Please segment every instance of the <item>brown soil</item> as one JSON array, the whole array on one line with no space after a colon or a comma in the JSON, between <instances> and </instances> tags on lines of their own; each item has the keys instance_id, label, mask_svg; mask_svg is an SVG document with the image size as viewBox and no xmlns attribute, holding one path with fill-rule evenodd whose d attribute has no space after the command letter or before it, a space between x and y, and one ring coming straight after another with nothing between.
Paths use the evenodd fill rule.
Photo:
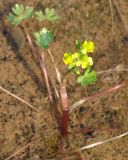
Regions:
<instances>
[{"instance_id":1,"label":"brown soil","mask_svg":"<svg viewBox=\"0 0 128 160\"><path fill-rule=\"evenodd\" d=\"M68 133L68 141L66 147L66 151L64 154L60 154L59 145L60 147L60 135L58 127L52 116L50 107L44 87L39 69L36 65L31 55L31 52L28 43L20 33L15 31L15 36L20 36L21 41L18 45L23 47L19 49L9 38L6 30L1 20L0 27L1 31L0 36L0 85L33 105L41 112L37 113L19 101L8 95L2 91L0 91L0 160L3 160L11 155L27 144L31 142L29 146L24 149L18 154L11 159L16 160L78 160L81 158L76 154L70 154L74 151L85 145L108 139L114 136L116 136L128 130L128 87L123 88L119 91L103 97L95 99L79 107L70 114ZM114 32L112 35L111 15L109 1L103 0L70 0L66 1L58 0L23 0L2 0L0 3L0 19L8 14L10 7L14 4L19 2L28 5L33 5L38 8L52 7L56 10L60 17L60 21L53 24L45 22L40 24L35 21L27 23L29 31L37 31L40 27L47 26L50 30L54 31L55 40L50 48L54 56L61 73L63 73L67 70L62 61L63 53L74 49L74 43L76 39L84 40L86 39L94 41L96 45L95 55L94 53L95 64L94 68L97 71L119 67L128 67L128 36L125 29L115 8L113 6L114 22ZM76 87L75 77L72 74L68 84L68 89L69 103L72 104L83 96L87 96L97 92L101 91L121 82L122 81L128 79L128 72L113 72L104 74L98 77L96 84L85 88ZM101 145L97 147L80 152L80 156L85 160L128 160L128 137L127 137L108 143ZM122 0L120 7L125 19L128 19L128 4L127 0ZM46 54L46 62L50 75L52 75L50 62ZM85 130L92 129L94 133L90 134L81 130ZM25 40L25 46L22 44ZM11 29L9 32L13 32Z\"/></svg>"}]
</instances>

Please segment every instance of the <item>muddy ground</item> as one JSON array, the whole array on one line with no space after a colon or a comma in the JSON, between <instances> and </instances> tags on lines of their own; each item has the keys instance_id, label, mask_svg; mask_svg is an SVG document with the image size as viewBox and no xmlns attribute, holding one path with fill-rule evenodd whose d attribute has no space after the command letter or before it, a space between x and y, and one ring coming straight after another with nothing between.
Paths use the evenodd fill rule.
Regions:
<instances>
[{"instance_id":1,"label":"muddy ground","mask_svg":"<svg viewBox=\"0 0 128 160\"><path fill-rule=\"evenodd\" d=\"M55 58L57 64L62 74L67 70L63 63L62 58L65 51L74 51L74 43L77 38L82 41L86 39L94 41L96 46L95 52L93 56L95 61L94 66L95 70L98 71L116 68L128 68L128 32L116 9L113 4L113 32L112 29L112 16L109 3L109 0L70 0L66 1L58 0L2 0L0 3L0 17L1 21L0 26L0 85L33 105L41 111L37 113L24 104L0 90L0 160L3 160L15 153L26 144L30 143L29 147L26 147L11 159L15 160L80 160L80 157L76 154L72 152L85 145L108 139L114 136L116 136L128 130L128 88L127 86L118 91L100 98L100 97L86 103L79 107L70 114L68 133L68 140L64 154L60 154L60 135L58 127L51 115L51 110L40 72L33 59L31 53L27 40L24 47L20 49L8 37L8 33L2 22L2 17L7 15L11 6L17 2L27 5L32 5L38 8L54 7L61 19L56 23L41 22L40 24L36 21L28 22L27 26L32 36L32 31L38 30L41 27L47 26L51 30L54 32L55 39L50 48ZM76 85L75 79L72 74L67 86L70 106L72 104L84 96L88 96L94 93L101 91L128 79L128 73L124 71L118 72L115 71L110 73L106 73L99 76L95 85L82 88ZM97 147L80 152L80 155L83 160L128 160L128 136ZM125 21L128 19L128 4L127 0L122 0L119 6ZM51 68L51 62L46 54L46 62L50 75L52 75ZM87 130L94 130L93 134L87 134Z\"/></svg>"}]
</instances>

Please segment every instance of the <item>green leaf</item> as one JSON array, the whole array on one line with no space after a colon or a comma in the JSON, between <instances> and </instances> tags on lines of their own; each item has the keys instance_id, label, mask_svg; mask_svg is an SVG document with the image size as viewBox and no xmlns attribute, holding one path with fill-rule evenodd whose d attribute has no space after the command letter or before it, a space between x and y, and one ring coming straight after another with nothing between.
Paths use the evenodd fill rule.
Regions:
<instances>
[{"instance_id":1,"label":"green leaf","mask_svg":"<svg viewBox=\"0 0 128 160\"><path fill-rule=\"evenodd\" d=\"M46 20L46 19L50 21L55 21L59 19L58 15L56 14L54 9L53 8L51 9L47 8L46 7L45 12L41 11L37 11L35 12L35 16L39 21Z\"/></svg>"},{"instance_id":2,"label":"green leaf","mask_svg":"<svg viewBox=\"0 0 128 160\"><path fill-rule=\"evenodd\" d=\"M75 62L72 62L72 63L68 65L68 69L73 71L73 69L75 66Z\"/></svg>"},{"instance_id":3,"label":"green leaf","mask_svg":"<svg viewBox=\"0 0 128 160\"><path fill-rule=\"evenodd\" d=\"M45 14L41 11L36 11L35 14L36 19L38 19L40 21L47 19L46 18Z\"/></svg>"},{"instance_id":4,"label":"green leaf","mask_svg":"<svg viewBox=\"0 0 128 160\"><path fill-rule=\"evenodd\" d=\"M58 15L56 15L55 11L52 7L52 9L46 8L45 11L46 16L49 21L55 21L59 19Z\"/></svg>"},{"instance_id":5,"label":"green leaf","mask_svg":"<svg viewBox=\"0 0 128 160\"><path fill-rule=\"evenodd\" d=\"M15 15L19 15L23 13L24 11L24 6L21 4L15 4L15 7L12 7L12 10Z\"/></svg>"},{"instance_id":6,"label":"green leaf","mask_svg":"<svg viewBox=\"0 0 128 160\"><path fill-rule=\"evenodd\" d=\"M9 16L7 18L10 23L12 23L15 18L15 16L11 13L9 13Z\"/></svg>"},{"instance_id":7,"label":"green leaf","mask_svg":"<svg viewBox=\"0 0 128 160\"><path fill-rule=\"evenodd\" d=\"M34 34L36 39L36 42L39 47L47 49L53 40L53 36L52 33L45 28L44 27L41 31L37 32Z\"/></svg>"},{"instance_id":8,"label":"green leaf","mask_svg":"<svg viewBox=\"0 0 128 160\"><path fill-rule=\"evenodd\" d=\"M33 7L29 6L26 6L24 13L24 19L27 19L33 16Z\"/></svg>"},{"instance_id":9,"label":"green leaf","mask_svg":"<svg viewBox=\"0 0 128 160\"><path fill-rule=\"evenodd\" d=\"M93 52L94 48L94 43L89 41L88 43L88 41L84 41L84 44L81 44L81 42L77 40L76 39L76 43L75 41L77 51L76 51L73 53L65 53L64 56L63 60L64 62L67 66L69 70L70 71L75 73L76 75L77 73L77 81L81 86L85 86L95 83L96 79L97 79L96 77L96 73L95 71L91 71L91 66L93 65L93 61L92 57L90 57L88 56L88 52ZM86 47L86 50L85 50L82 48ZM84 75L83 73L84 70ZM82 51L84 50L84 52Z\"/></svg>"},{"instance_id":10,"label":"green leaf","mask_svg":"<svg viewBox=\"0 0 128 160\"><path fill-rule=\"evenodd\" d=\"M97 78L96 77L96 72L94 71L90 71L90 69L87 69L84 74L85 75L80 76L77 78L77 82L80 83L81 86L86 86L87 85L94 84Z\"/></svg>"},{"instance_id":11,"label":"green leaf","mask_svg":"<svg viewBox=\"0 0 128 160\"><path fill-rule=\"evenodd\" d=\"M13 6L12 9L12 13L9 13L9 16L7 18L9 22L15 25L17 25L21 23L23 21L21 20L27 19L31 17L32 17L33 13L33 7L27 6L25 7L21 4L15 4L14 8Z\"/></svg>"},{"instance_id":12,"label":"green leaf","mask_svg":"<svg viewBox=\"0 0 128 160\"><path fill-rule=\"evenodd\" d=\"M74 73L78 75L80 75L80 71L78 67L77 69L76 66L73 70Z\"/></svg>"}]
</instances>

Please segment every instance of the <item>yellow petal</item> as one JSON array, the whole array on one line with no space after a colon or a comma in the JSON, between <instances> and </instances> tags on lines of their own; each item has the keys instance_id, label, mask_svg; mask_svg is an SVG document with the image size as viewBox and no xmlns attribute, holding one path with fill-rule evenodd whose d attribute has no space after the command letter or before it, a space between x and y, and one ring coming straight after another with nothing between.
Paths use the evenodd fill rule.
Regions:
<instances>
[{"instance_id":1,"label":"yellow petal","mask_svg":"<svg viewBox=\"0 0 128 160\"><path fill-rule=\"evenodd\" d=\"M76 64L76 66L80 66L81 65L81 61L77 61Z\"/></svg>"},{"instance_id":2,"label":"yellow petal","mask_svg":"<svg viewBox=\"0 0 128 160\"><path fill-rule=\"evenodd\" d=\"M93 65L93 59L90 57L89 56L87 60L89 64L89 65Z\"/></svg>"},{"instance_id":3,"label":"yellow petal","mask_svg":"<svg viewBox=\"0 0 128 160\"><path fill-rule=\"evenodd\" d=\"M75 59L79 57L79 53L77 52L76 52L71 56Z\"/></svg>"},{"instance_id":4,"label":"yellow petal","mask_svg":"<svg viewBox=\"0 0 128 160\"><path fill-rule=\"evenodd\" d=\"M87 68L88 64L87 66L87 62L83 62L82 65L83 70L84 69Z\"/></svg>"},{"instance_id":5,"label":"yellow petal","mask_svg":"<svg viewBox=\"0 0 128 160\"><path fill-rule=\"evenodd\" d=\"M67 65L72 63L73 61L72 55L69 53L65 53L64 55L63 62Z\"/></svg>"},{"instance_id":6,"label":"yellow petal","mask_svg":"<svg viewBox=\"0 0 128 160\"><path fill-rule=\"evenodd\" d=\"M88 52L93 52L95 47L93 42L89 41L91 42L84 41L83 47L85 51L86 50Z\"/></svg>"}]
</instances>

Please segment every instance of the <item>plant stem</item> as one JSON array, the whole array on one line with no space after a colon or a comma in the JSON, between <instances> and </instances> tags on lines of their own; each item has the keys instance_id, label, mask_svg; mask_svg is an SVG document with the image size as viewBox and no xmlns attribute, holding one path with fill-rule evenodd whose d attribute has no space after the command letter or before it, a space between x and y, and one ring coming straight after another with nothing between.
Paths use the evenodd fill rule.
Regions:
<instances>
[{"instance_id":1,"label":"plant stem","mask_svg":"<svg viewBox=\"0 0 128 160\"><path fill-rule=\"evenodd\" d=\"M48 77L46 69L44 65L45 64L41 62L43 62L42 58L40 59L39 57L38 61L39 59L39 64L41 71L42 75L44 78L47 89L49 96L49 97L51 104L53 104L53 100L50 86Z\"/></svg>"},{"instance_id":2,"label":"plant stem","mask_svg":"<svg viewBox=\"0 0 128 160\"><path fill-rule=\"evenodd\" d=\"M61 134L64 138L65 136L66 138L68 131L67 132L68 128L69 112L68 99L66 88L67 82L67 81L69 77L68 77L71 72L69 71L67 71L64 75L62 79L62 83L60 85L60 95L62 107L62 111L61 126Z\"/></svg>"},{"instance_id":3,"label":"plant stem","mask_svg":"<svg viewBox=\"0 0 128 160\"><path fill-rule=\"evenodd\" d=\"M53 104L53 99L51 91L51 86L50 88L49 80L46 69L44 63L44 61L42 57L39 53L39 52L36 51L33 44L30 36L26 28L24 30L27 37L27 38L32 50L32 54L36 63L39 67L41 71L41 73L44 79L48 93L49 97L50 103Z\"/></svg>"},{"instance_id":4,"label":"plant stem","mask_svg":"<svg viewBox=\"0 0 128 160\"><path fill-rule=\"evenodd\" d=\"M59 84L61 85L61 75L59 70L54 60L54 58L50 49L48 49L48 53L50 57L54 67L56 73L56 77Z\"/></svg>"},{"instance_id":5,"label":"plant stem","mask_svg":"<svg viewBox=\"0 0 128 160\"><path fill-rule=\"evenodd\" d=\"M55 64L53 57L50 50L48 50L48 52L54 65L55 70L57 75L57 79L59 83L60 89L60 97L62 108L62 113L60 125L60 130L62 137L66 137L67 133L68 123L68 116L69 118L68 111L69 113L68 108L68 100L66 88L66 81L65 79L67 78L63 79L63 82L61 83L60 73L56 65ZM43 54L41 54L38 52L36 50L33 44L30 36L26 28L24 30L30 45L32 50L32 54L34 58L37 65L39 66L43 77L46 85L49 97L49 98L51 105L54 105L54 103L51 90L50 84L49 80L50 80L47 73L44 63L44 58ZM53 85L54 91L55 89ZM56 114L58 113L53 113ZM52 82L51 83L52 85Z\"/></svg>"},{"instance_id":6,"label":"plant stem","mask_svg":"<svg viewBox=\"0 0 128 160\"><path fill-rule=\"evenodd\" d=\"M62 113L61 126L60 125L61 129L61 135L64 137L66 137L67 134L68 122L69 115L68 114L69 110L68 112L68 100L66 88L66 83L63 83L60 87L60 95L62 107Z\"/></svg>"}]
</instances>

